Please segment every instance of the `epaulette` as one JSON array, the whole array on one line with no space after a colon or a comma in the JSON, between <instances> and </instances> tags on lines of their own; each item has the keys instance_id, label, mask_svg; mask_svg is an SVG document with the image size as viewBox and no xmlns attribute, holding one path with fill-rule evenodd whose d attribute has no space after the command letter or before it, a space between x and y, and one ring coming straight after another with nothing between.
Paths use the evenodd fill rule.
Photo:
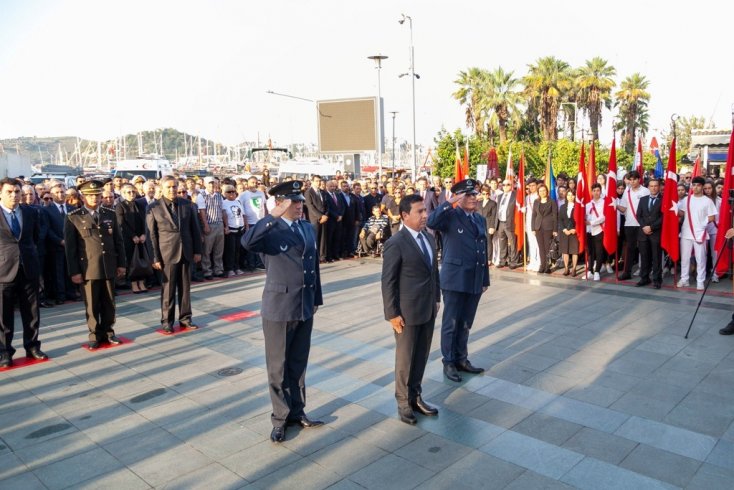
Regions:
<instances>
[{"instance_id":1,"label":"epaulette","mask_svg":"<svg viewBox=\"0 0 734 490\"><path fill-rule=\"evenodd\" d=\"M83 208L78 208L73 210L67 213L70 215L72 215L80 213L84 208L82 207Z\"/></svg>"},{"instance_id":2,"label":"epaulette","mask_svg":"<svg viewBox=\"0 0 734 490\"><path fill-rule=\"evenodd\" d=\"M110 212L115 213L115 210L112 208L100 205L100 209L106 211Z\"/></svg>"}]
</instances>

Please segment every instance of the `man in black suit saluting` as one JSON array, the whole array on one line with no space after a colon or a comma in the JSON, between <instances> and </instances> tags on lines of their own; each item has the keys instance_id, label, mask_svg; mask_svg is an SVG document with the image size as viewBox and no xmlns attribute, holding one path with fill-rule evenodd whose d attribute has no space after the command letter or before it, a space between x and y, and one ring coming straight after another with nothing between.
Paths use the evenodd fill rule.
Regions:
<instances>
[{"instance_id":1,"label":"man in black suit saluting","mask_svg":"<svg viewBox=\"0 0 734 490\"><path fill-rule=\"evenodd\" d=\"M403 228L386 242L383 258L382 281L382 292L385 317L392 325L396 341L395 393L400 420L409 424L416 424L415 411L428 416L437 415L438 410L424 401L421 396L421 385L430 350L435 320L440 300L439 276L435 241L429 234L425 233L427 214L423 199L418 195L407 195L400 201L399 209L403 222Z\"/></svg>"},{"instance_id":2,"label":"man in black suit saluting","mask_svg":"<svg viewBox=\"0 0 734 490\"><path fill-rule=\"evenodd\" d=\"M146 221L153 251L153 268L163 272L161 325L164 332L168 334L173 333L173 324L175 320L175 307L177 294L179 305L179 322L181 328L195 329L199 327L192 323L192 315L190 298L191 266L201 260L202 246L200 229L190 201L176 196L178 184L174 176L166 176L161 179L162 199L151 202L148 207Z\"/></svg>"},{"instance_id":3,"label":"man in black suit saluting","mask_svg":"<svg viewBox=\"0 0 734 490\"><path fill-rule=\"evenodd\" d=\"M12 366L15 349L11 346L14 333L14 303L18 300L23 326L23 339L27 357L37 359L48 359L40 349L38 338L40 320L38 298L40 267L36 247L40 230L38 214L35 209L25 206L20 206L21 187L17 181L7 178L0 180L0 206L2 215L0 222L0 264L0 368Z\"/></svg>"},{"instance_id":4,"label":"man in black suit saluting","mask_svg":"<svg viewBox=\"0 0 734 490\"><path fill-rule=\"evenodd\" d=\"M636 212L636 216L640 226L638 234L638 244L641 256L640 269L640 281L635 285L641 287L651 283L650 274L652 271L652 281L654 288L660 289L662 282L662 264L661 235L663 214L661 209L662 197L659 193L660 189L660 181L652 178L647 185L651 195L641 197Z\"/></svg>"}]
</instances>

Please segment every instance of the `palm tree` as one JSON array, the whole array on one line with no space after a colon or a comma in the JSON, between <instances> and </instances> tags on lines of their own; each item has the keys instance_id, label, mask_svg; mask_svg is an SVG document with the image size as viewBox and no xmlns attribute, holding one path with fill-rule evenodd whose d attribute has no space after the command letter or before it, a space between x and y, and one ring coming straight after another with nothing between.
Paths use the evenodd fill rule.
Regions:
<instances>
[{"instance_id":1,"label":"palm tree","mask_svg":"<svg viewBox=\"0 0 734 490\"><path fill-rule=\"evenodd\" d=\"M524 79L526 96L530 103L537 106L540 117L540 123L543 134L544 140L557 140L558 135L557 120L560 104L566 94L572 87L571 70L569 64L552 56L537 59L536 65L529 65L529 72Z\"/></svg>"},{"instance_id":2,"label":"palm tree","mask_svg":"<svg viewBox=\"0 0 734 490\"><path fill-rule=\"evenodd\" d=\"M592 135L594 140L598 140L598 128L602 121L602 104L609 110L612 104L611 91L616 85L612 77L616 76L616 69L605 60L598 56L586 61L584 66L579 68L575 80L579 97L578 103L589 118Z\"/></svg>"},{"instance_id":3,"label":"palm tree","mask_svg":"<svg viewBox=\"0 0 734 490\"><path fill-rule=\"evenodd\" d=\"M451 95L459 101L460 105L466 105L466 126L474 131L475 134L480 133L484 127L484 121L486 117L486 113L483 106L483 99L486 92L487 75L487 71L476 67L472 67L465 71L460 71L458 78L455 82L460 88Z\"/></svg>"},{"instance_id":4,"label":"palm tree","mask_svg":"<svg viewBox=\"0 0 734 490\"><path fill-rule=\"evenodd\" d=\"M507 131L508 125L512 122L518 122L520 115L519 107L522 102L522 97L521 93L518 89L520 85L520 81L512 76L514 72L505 72L500 66L497 69L487 74L487 82L486 87L488 91L482 99L482 104L487 109L492 112L492 119L496 120L497 125L499 132L499 137L500 143L504 143L507 139Z\"/></svg>"},{"instance_id":5,"label":"palm tree","mask_svg":"<svg viewBox=\"0 0 734 490\"><path fill-rule=\"evenodd\" d=\"M638 127L644 132L647 128L647 106L650 98L650 94L647 90L649 82L646 78L638 73L634 73L623 80L620 85L620 89L615 94L615 106L618 107L618 117L619 119L618 128L622 129L622 141L626 151L634 152L635 134Z\"/></svg>"}]
</instances>

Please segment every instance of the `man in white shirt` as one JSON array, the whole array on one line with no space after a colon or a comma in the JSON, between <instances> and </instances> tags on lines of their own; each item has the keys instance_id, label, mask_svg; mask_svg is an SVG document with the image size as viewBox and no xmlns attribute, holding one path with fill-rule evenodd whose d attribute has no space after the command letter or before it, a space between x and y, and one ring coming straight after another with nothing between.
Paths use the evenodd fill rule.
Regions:
<instances>
[{"instance_id":1,"label":"man in white shirt","mask_svg":"<svg viewBox=\"0 0 734 490\"><path fill-rule=\"evenodd\" d=\"M601 185L595 182L591 187L592 197L591 201L586 204L586 218L589 256L588 261L588 265L593 271L593 281L599 281L601 268L603 264L603 230L602 225L605 221L604 208L604 201L601 197Z\"/></svg>"},{"instance_id":2,"label":"man in white shirt","mask_svg":"<svg viewBox=\"0 0 734 490\"><path fill-rule=\"evenodd\" d=\"M629 179L630 184L624 192L618 204L617 208L625 217L625 241L627 245L624 261L624 272L619 276L619 280L627 280L631 279L633 262L638 256L639 252L638 245L639 223L636 216L637 210L641 197L651 195L648 189L640 185L641 176L638 171L632 170L624 177Z\"/></svg>"},{"instance_id":3,"label":"man in white shirt","mask_svg":"<svg viewBox=\"0 0 734 490\"><path fill-rule=\"evenodd\" d=\"M692 194L678 203L678 214L685 218L681 230L680 252L681 256L681 278L677 285L679 287L687 287L689 282L690 262L692 250L695 256L697 271L697 290L703 290L706 273L706 243L707 239L706 226L708 222L713 222L718 213L714 201L703 194L703 187L705 179L699 176L692 179Z\"/></svg>"},{"instance_id":4,"label":"man in white shirt","mask_svg":"<svg viewBox=\"0 0 734 490\"><path fill-rule=\"evenodd\" d=\"M266 197L264 193L258 189L257 177L251 176L247 181L248 188L238 196L238 200L243 204L248 228L252 227L261 219L265 217L266 213L265 207ZM256 268L264 268L258 254L247 251L246 256L246 269L251 272Z\"/></svg>"},{"instance_id":5,"label":"man in white shirt","mask_svg":"<svg viewBox=\"0 0 734 490\"><path fill-rule=\"evenodd\" d=\"M538 197L537 190L537 181L532 178L527 182L529 191L529 195L525 197L525 205L521 210L525 215L525 227L528 249L528 261L527 270L534 271L538 271L540 267L540 260L537 239L532 229L533 215L533 204Z\"/></svg>"}]
</instances>

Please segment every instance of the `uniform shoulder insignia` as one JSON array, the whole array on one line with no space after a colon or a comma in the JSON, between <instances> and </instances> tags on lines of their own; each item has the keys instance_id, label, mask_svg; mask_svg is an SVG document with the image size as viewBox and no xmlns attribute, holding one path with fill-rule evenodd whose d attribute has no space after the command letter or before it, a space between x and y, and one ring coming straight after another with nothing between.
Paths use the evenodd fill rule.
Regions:
<instances>
[{"instance_id":1,"label":"uniform shoulder insignia","mask_svg":"<svg viewBox=\"0 0 734 490\"><path fill-rule=\"evenodd\" d=\"M108 207L104 206L100 206L101 211L104 211L113 213L115 212L113 208Z\"/></svg>"},{"instance_id":2,"label":"uniform shoulder insignia","mask_svg":"<svg viewBox=\"0 0 734 490\"><path fill-rule=\"evenodd\" d=\"M78 208L73 210L68 213L69 215L73 215L81 213L83 210L83 208Z\"/></svg>"}]
</instances>

